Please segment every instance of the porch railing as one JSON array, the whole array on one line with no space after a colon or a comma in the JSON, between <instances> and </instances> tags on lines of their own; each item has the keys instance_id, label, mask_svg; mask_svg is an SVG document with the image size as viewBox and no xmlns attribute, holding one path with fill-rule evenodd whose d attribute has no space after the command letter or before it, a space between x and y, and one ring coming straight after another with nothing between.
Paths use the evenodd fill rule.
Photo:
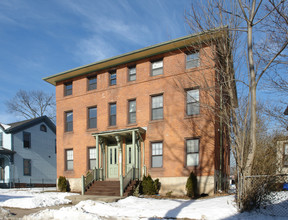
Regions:
<instances>
[{"instance_id":1,"label":"porch railing","mask_svg":"<svg viewBox=\"0 0 288 220\"><path fill-rule=\"evenodd\" d=\"M139 179L139 168L136 168L132 167L125 176L124 178L123 176L123 181L122 192L124 192L126 188L132 180Z\"/></svg>"},{"instance_id":2,"label":"porch railing","mask_svg":"<svg viewBox=\"0 0 288 220\"><path fill-rule=\"evenodd\" d=\"M102 168L98 169L94 168L93 170L87 172L86 176L83 175L82 178L82 195L84 195L85 189L94 181L104 180L103 179L103 170Z\"/></svg>"}]
</instances>

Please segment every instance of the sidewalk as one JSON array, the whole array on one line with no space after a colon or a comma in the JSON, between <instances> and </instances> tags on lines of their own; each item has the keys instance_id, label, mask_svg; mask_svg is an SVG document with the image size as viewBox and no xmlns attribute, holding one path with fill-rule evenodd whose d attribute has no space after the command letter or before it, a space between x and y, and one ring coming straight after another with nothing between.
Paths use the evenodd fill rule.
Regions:
<instances>
[{"instance_id":1,"label":"sidewalk","mask_svg":"<svg viewBox=\"0 0 288 220\"><path fill-rule=\"evenodd\" d=\"M88 200L99 201L108 202L106 203L116 202L121 199L122 199L122 197L106 196L87 195L75 195L71 196L66 196L65 199L67 199L71 200L72 204L75 205L81 201Z\"/></svg>"}]
</instances>

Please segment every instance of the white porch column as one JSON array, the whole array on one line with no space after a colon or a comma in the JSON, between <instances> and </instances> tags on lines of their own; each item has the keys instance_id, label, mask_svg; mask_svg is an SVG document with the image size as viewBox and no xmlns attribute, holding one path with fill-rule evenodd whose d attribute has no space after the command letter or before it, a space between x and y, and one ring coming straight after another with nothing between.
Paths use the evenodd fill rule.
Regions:
<instances>
[{"instance_id":1,"label":"white porch column","mask_svg":"<svg viewBox=\"0 0 288 220\"><path fill-rule=\"evenodd\" d=\"M102 165L103 169L103 180L105 180L106 172L106 160L105 147L105 143L103 139L102 144L102 155L103 161L102 159L103 167Z\"/></svg>"},{"instance_id":2,"label":"white porch column","mask_svg":"<svg viewBox=\"0 0 288 220\"><path fill-rule=\"evenodd\" d=\"M120 176L119 174L120 182L120 196L123 196L123 180L122 165L122 155L123 157L122 153L121 138L121 137L117 135L118 136L115 136L117 142L117 146L120 154L119 155L119 161L118 159L120 170Z\"/></svg>"},{"instance_id":3,"label":"white porch column","mask_svg":"<svg viewBox=\"0 0 288 220\"><path fill-rule=\"evenodd\" d=\"M134 169L136 166L136 146L135 148L136 136L134 129L132 132L132 146L133 150L134 154L133 152L134 155L132 157L132 162Z\"/></svg>"},{"instance_id":4,"label":"white porch column","mask_svg":"<svg viewBox=\"0 0 288 220\"><path fill-rule=\"evenodd\" d=\"M96 169L100 168L99 167L99 137L100 136L96 135Z\"/></svg>"}]
</instances>

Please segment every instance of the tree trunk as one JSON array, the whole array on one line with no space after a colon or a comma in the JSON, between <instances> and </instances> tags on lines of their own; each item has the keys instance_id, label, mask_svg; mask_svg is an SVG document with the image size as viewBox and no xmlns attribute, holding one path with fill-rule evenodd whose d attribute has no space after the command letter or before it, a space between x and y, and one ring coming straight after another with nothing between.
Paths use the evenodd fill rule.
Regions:
<instances>
[{"instance_id":1,"label":"tree trunk","mask_svg":"<svg viewBox=\"0 0 288 220\"><path fill-rule=\"evenodd\" d=\"M252 173L252 168L253 162L255 155L257 142L256 144L256 118L257 120L256 111L256 82L255 69L253 56L253 52L252 31L252 22L247 22L247 26L248 26L247 30L248 32L247 34L248 52L249 72L250 76L250 111L251 115L250 126L250 134L251 142L249 148L245 172L245 174L244 178L251 175ZM249 189L250 185L251 184L247 183L244 188ZM246 179L243 180L246 182Z\"/></svg>"}]
</instances>

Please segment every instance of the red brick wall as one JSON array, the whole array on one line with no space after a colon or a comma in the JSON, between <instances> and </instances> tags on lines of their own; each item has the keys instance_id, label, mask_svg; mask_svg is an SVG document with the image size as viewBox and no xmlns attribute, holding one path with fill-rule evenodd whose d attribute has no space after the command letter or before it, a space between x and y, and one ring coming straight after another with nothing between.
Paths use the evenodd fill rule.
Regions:
<instances>
[{"instance_id":1,"label":"red brick wall","mask_svg":"<svg viewBox=\"0 0 288 220\"><path fill-rule=\"evenodd\" d=\"M117 66L117 86L109 86L109 70L97 72L97 90L87 91L87 75L73 79L73 95L63 97L64 82L57 83L56 90L57 114L57 175L72 178L78 178L88 170L87 151L87 146L95 146L95 140L91 133L133 127L147 127L145 142L145 164L148 168L148 172L153 176L166 177L188 175L192 169L199 175L213 175L215 167L215 149L219 143L217 130L218 126L215 116L210 107L214 105L215 92L208 91L202 88L215 87L215 73L210 67L215 64L201 55L201 67L185 71L185 54L179 50L164 54L164 75L150 76L151 60L163 57L163 55L156 57L144 59L136 62L137 77L136 81L128 82L127 77L127 65ZM186 159L185 138L200 137L200 166L193 168L185 166ZM192 117L187 117L185 112L186 106L186 98L184 89L199 87L201 107L200 115ZM159 121L151 121L151 95L163 93L164 107L164 119ZM151 168L151 142L163 140L163 168ZM128 125L128 100L136 98L137 108L137 124ZM97 129L87 129L87 107L97 106ZM109 127L108 123L109 103L117 102L117 126ZM74 149L74 171L65 171L65 149ZM73 110L73 132L64 132L64 111ZM211 54L211 48L207 47L204 51ZM199 53L204 55L203 51Z\"/></svg>"}]
</instances>

